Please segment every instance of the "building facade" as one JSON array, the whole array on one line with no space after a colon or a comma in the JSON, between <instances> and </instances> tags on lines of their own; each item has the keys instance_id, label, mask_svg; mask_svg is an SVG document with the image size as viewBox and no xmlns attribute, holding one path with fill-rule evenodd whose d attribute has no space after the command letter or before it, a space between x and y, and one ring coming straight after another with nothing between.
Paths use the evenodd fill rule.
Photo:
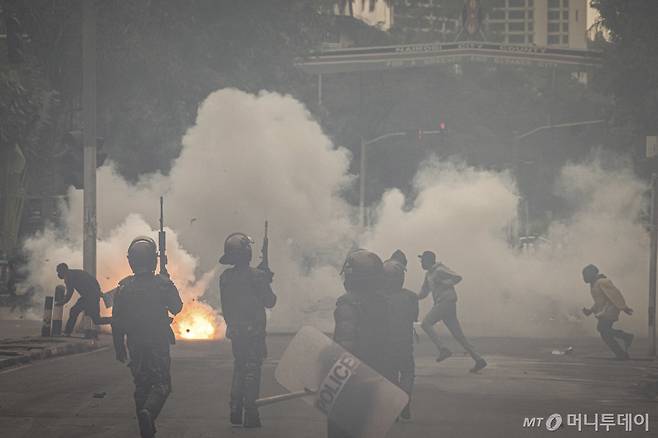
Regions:
<instances>
[{"instance_id":1,"label":"building facade","mask_svg":"<svg viewBox=\"0 0 658 438\"><path fill-rule=\"evenodd\" d=\"M487 8L486 28L491 39L512 44L524 44L553 47L586 48L587 20L587 0L491 0L482 2Z\"/></svg>"},{"instance_id":2,"label":"building facade","mask_svg":"<svg viewBox=\"0 0 658 438\"><path fill-rule=\"evenodd\" d=\"M585 49L587 42L588 18L587 0L479 0L483 21L482 26L487 40L515 44ZM443 42L454 41L460 34L462 23L462 12L465 0L402 0L391 3L395 6L389 6L382 0L355 0L353 4L354 16L383 30L391 30L402 36L409 42ZM370 5L371 1L373 6L372 11Z\"/></svg>"}]
</instances>

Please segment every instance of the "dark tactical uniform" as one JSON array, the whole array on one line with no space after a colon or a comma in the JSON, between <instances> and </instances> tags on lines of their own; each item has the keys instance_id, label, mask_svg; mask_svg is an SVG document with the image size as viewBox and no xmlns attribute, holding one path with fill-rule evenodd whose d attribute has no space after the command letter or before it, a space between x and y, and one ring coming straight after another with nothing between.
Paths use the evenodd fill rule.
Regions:
<instances>
[{"instance_id":1,"label":"dark tactical uniform","mask_svg":"<svg viewBox=\"0 0 658 438\"><path fill-rule=\"evenodd\" d=\"M243 408L245 415L245 425L259 426L260 422L255 402L259 395L262 363L267 353L265 340L266 336L266 318L265 309L274 307L277 299L270 285L271 279L270 273L245 265L228 268L221 274L219 283L221 304L224 318L227 325L227 337L231 340L234 359L233 379L230 396L231 412L240 417L231 420L235 424L241 423Z\"/></svg>"},{"instance_id":2,"label":"dark tactical uniform","mask_svg":"<svg viewBox=\"0 0 658 438\"><path fill-rule=\"evenodd\" d=\"M71 308L69 312L69 317L65 326L64 333L68 335L72 333L78 317L80 313L84 311L93 321L96 325L106 324L110 324L112 318L100 317L100 306L99 301L101 297L101 290L98 281L90 274L83 270L77 269L68 269L66 275L65 281L66 287L66 293L62 303L65 304L70 301L75 290L77 290L80 296L78 300Z\"/></svg>"},{"instance_id":3,"label":"dark tactical uniform","mask_svg":"<svg viewBox=\"0 0 658 438\"><path fill-rule=\"evenodd\" d=\"M334 340L339 344L362 360L379 373L391 381L395 383L395 371L391 360L390 331L388 318L389 312L389 304L387 295L383 292L381 286L382 262L376 254L363 250L358 250L349 255L344 270L352 264L353 274L346 273L346 293L338 298L334 315L335 325ZM328 438L345 438L349 436L338 426L329 420L328 425ZM359 275L359 268L356 264L373 262L371 266L367 266L363 278L350 282L348 275Z\"/></svg>"},{"instance_id":4,"label":"dark tactical uniform","mask_svg":"<svg viewBox=\"0 0 658 438\"><path fill-rule=\"evenodd\" d=\"M392 354L391 359L394 369L394 382L411 397L415 378L415 365L413 353L414 333L414 322L418 320L419 312L419 300L417 294L403 287L406 267L406 256L400 261L392 258L384 262L385 289L388 294L389 310L389 324L390 346ZM401 415L402 419L407 420L411 419L410 407L408 403ZM403 254L398 250L394 255L398 253Z\"/></svg>"},{"instance_id":5,"label":"dark tactical uniform","mask_svg":"<svg viewBox=\"0 0 658 438\"><path fill-rule=\"evenodd\" d=\"M418 296L413 292L404 288L391 293L389 297L389 302L390 346L392 350L392 361L394 368L394 382L411 397L415 378L415 365L413 353L414 331L413 323L418 320L419 310L419 303ZM403 412L403 418L409 418L409 404Z\"/></svg>"},{"instance_id":6,"label":"dark tactical uniform","mask_svg":"<svg viewBox=\"0 0 658 438\"><path fill-rule=\"evenodd\" d=\"M174 343L174 335L170 325L169 311L175 315L181 311L183 305L177 289L168 278L150 273L141 273L128 277L121 281L114 299L112 326L115 350L119 360L125 357L125 340L126 336L130 360L129 367L133 375L135 387L134 397L138 418L142 410L147 410L153 422L157 418L171 390L170 361L170 344ZM143 432L141 436L153 436Z\"/></svg>"}]
</instances>

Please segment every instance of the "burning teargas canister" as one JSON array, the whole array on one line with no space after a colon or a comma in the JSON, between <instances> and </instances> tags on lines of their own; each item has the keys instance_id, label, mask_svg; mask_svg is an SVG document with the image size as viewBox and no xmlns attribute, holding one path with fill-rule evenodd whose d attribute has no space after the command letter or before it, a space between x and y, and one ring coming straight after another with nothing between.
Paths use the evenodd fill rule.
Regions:
<instances>
[{"instance_id":1,"label":"burning teargas canister","mask_svg":"<svg viewBox=\"0 0 658 438\"><path fill-rule=\"evenodd\" d=\"M213 308L206 304L193 300L184 304L182 312L176 315L173 324L173 328L177 339L194 340L214 340L223 339L225 335L225 323Z\"/></svg>"}]
</instances>

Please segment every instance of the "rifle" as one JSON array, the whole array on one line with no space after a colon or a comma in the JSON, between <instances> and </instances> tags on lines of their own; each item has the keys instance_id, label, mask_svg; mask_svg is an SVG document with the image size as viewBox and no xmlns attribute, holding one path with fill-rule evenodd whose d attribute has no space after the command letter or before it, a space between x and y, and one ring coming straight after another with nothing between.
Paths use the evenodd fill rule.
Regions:
<instances>
[{"instance_id":1,"label":"rifle","mask_svg":"<svg viewBox=\"0 0 658 438\"><path fill-rule=\"evenodd\" d=\"M166 267L167 263L166 248L166 234L164 230L163 205L163 198L161 195L160 200L160 229L158 235L159 264L160 270L160 275L166 276L168 279L169 275Z\"/></svg>"},{"instance_id":2,"label":"rifle","mask_svg":"<svg viewBox=\"0 0 658 438\"><path fill-rule=\"evenodd\" d=\"M268 249L269 249L268 226L268 221L265 221L264 236L263 242L261 250L261 261L259 265L258 264L258 269L266 272L271 273L269 266Z\"/></svg>"}]
</instances>

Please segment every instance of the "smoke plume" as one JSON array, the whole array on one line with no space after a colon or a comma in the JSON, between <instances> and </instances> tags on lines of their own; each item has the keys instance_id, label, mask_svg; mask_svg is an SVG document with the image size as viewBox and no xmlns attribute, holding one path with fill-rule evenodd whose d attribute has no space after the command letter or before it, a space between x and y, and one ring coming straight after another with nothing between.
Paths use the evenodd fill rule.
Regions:
<instances>
[{"instance_id":1,"label":"smoke plume","mask_svg":"<svg viewBox=\"0 0 658 438\"><path fill-rule=\"evenodd\" d=\"M567 220L552 223L546 237L548 242L524 253L509 245L509 226L516 221L519 197L511 174L473 168L462 164L432 160L423 165L415 179L415 193L406 196L396 188L387 192L376 207L376 220L370 232L362 233L355 224L355 213L341 196L354 180L348 171L351 157L346 149L334 146L301 103L289 96L266 92L253 95L231 89L213 92L199 107L197 120L182 139L182 150L169 175L146 175L134 185L120 177L111 165L101 168L98 175L99 215L98 277L105 291L130 272L125 255L129 242L137 235L157 236L158 196L164 195L171 277L185 295L186 304L197 306L203 293L210 302L217 301L217 273L224 269L217 264L226 235L240 230L256 239L255 257L260 244L264 219L270 222L270 265L275 274L273 286L280 300L269 316L273 329L295 329L307 323L330 329L333 306L343 287L338 274L343 257L355 241L387 258L397 247L406 251L410 261L406 287L418 291L423 275L415 255L426 249L434 250L442 261L465 277L458 289L460 314L468 334L551 336L590 333L594 324L584 320L579 308L592 304L587 287L580 278L581 267L595 262L624 292L631 307L642 308L647 265L647 235L639 221L645 187L625 168L607 169L595 162L565 166L554 190L573 207L574 214ZM81 265L82 193L71 189L62 225L27 240L26 249L30 255L30 282L49 292L57 282L53 267L62 260L76 267ZM622 323L638 327L646 322L640 312Z\"/></svg>"}]
</instances>

